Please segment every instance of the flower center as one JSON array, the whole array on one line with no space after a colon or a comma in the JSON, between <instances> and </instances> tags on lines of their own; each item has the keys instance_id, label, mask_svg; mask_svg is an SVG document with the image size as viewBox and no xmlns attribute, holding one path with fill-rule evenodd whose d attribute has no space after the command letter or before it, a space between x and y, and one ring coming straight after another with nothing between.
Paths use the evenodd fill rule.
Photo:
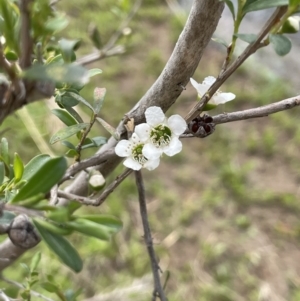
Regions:
<instances>
[{"instance_id":1,"label":"flower center","mask_svg":"<svg viewBox=\"0 0 300 301\"><path fill-rule=\"evenodd\" d=\"M172 133L170 129L166 126L162 124L161 124L151 130L150 138L152 143L157 147L161 147L168 146L171 140Z\"/></svg>"},{"instance_id":2,"label":"flower center","mask_svg":"<svg viewBox=\"0 0 300 301\"><path fill-rule=\"evenodd\" d=\"M148 160L142 153L142 152L144 145L145 144L139 144L135 146L132 150L132 155L134 160L135 160L142 165L146 163Z\"/></svg>"}]
</instances>

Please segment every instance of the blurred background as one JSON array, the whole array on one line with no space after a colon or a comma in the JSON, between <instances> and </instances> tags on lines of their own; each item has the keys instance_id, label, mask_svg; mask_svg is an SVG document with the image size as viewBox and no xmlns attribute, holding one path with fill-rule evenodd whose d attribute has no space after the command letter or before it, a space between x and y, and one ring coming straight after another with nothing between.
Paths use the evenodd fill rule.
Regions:
<instances>
[{"instance_id":1,"label":"blurred background","mask_svg":"<svg viewBox=\"0 0 300 301\"><path fill-rule=\"evenodd\" d=\"M169 300L232 301L300 301L300 192L299 188L300 172L300 147L299 107L264 118L219 125L214 134L204 139L185 139L183 151L175 157L163 157L158 170L144 172L150 220L155 244ZM61 265L43 243L29 252L3 273L8 278L22 283L25 273L20 264L27 261L39 250L43 253L40 268L42 278L52 273L63 290L83 288L83 292L77 300L140 300L151 300L152 279L148 257L144 244L134 177L128 177L115 191L101 207L79 209L85 212L105 212L119 217L124 223L123 229L110 243L75 235L71 238L84 260L84 270L78 275ZM163 69L174 47L188 15L191 1L159 0L144 0L140 8L131 21L123 30L123 35L117 44L124 45L126 51L123 55L107 58L88 66L103 69L103 74L94 78L81 93L88 100L92 100L94 87L107 87L107 94L101 116L114 127L150 87ZM300 67L299 58L300 49L299 34L291 36L294 50L284 58L278 57L271 47L260 50L232 75L224 85L222 91L236 94L235 100L212 111L211 115L245 109L267 104L300 94L299 71ZM6 119L1 128L3 134L9 141L11 150L18 152L25 163L40 152L63 156L67 149L61 145L49 146L49 138L64 125L49 111L57 106L53 100L33 104ZM134 2L129 0L78 0L58 2L57 9L64 11L70 23L61 36L66 38L83 40L77 57L90 53L93 47L87 33L92 23L97 27L104 45L130 12ZM193 78L200 83L208 75L217 76L226 55L226 47L211 41ZM175 113L185 116L196 102L196 91L189 84L167 115ZM240 33L256 33L273 10L266 10L262 12L249 14L242 25ZM233 25L230 13L226 8L214 37L230 42ZM96 125L93 131L109 137L100 125ZM80 112L85 121L89 120L88 112L81 106ZM108 182L116 177L124 168L120 166L110 177ZM7 285L7 294L16 295L16 289ZM237 55L248 44L241 42L237 49ZM56 298L37 286L37 290L54 299ZM83 154L88 157L92 151Z\"/></svg>"}]
</instances>

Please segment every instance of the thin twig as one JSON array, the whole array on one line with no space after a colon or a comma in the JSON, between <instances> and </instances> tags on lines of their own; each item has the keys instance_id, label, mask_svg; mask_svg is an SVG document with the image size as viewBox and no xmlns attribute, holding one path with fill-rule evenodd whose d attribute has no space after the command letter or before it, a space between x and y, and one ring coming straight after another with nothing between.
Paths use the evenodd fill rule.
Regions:
<instances>
[{"instance_id":1,"label":"thin twig","mask_svg":"<svg viewBox=\"0 0 300 301\"><path fill-rule=\"evenodd\" d=\"M76 157L76 161L79 162L80 162L81 154L82 147L84 142L90 131L96 120L97 116L97 114L93 113L93 115L91 119L88 127L84 132L81 137L80 141L76 147L76 150L78 154Z\"/></svg>"},{"instance_id":2,"label":"thin twig","mask_svg":"<svg viewBox=\"0 0 300 301\"><path fill-rule=\"evenodd\" d=\"M131 174L132 170L133 169L127 169L113 181L102 193L95 201L95 203L91 205L97 206L101 205L105 200L114 190L121 182L127 178L127 176Z\"/></svg>"},{"instance_id":3,"label":"thin twig","mask_svg":"<svg viewBox=\"0 0 300 301\"><path fill-rule=\"evenodd\" d=\"M221 86L234 72L248 57L254 53L260 48L264 46L261 42L275 24L280 21L280 18L284 15L287 10L287 6L283 6L276 9L276 10L266 23L265 25L259 34L255 42L248 45L248 46L243 52L224 72L220 73L214 84L210 87L208 91L203 95L201 99L192 109L185 118L187 122L189 122L201 113L203 109L210 99L214 94Z\"/></svg>"},{"instance_id":4,"label":"thin twig","mask_svg":"<svg viewBox=\"0 0 300 301\"><path fill-rule=\"evenodd\" d=\"M23 289L25 288L22 284L8 279L2 276L0 276L0 279L7 283L15 286L16 287L21 288L19 289ZM38 297L47 301L54 301L54 300L47 297L35 291L31 290L30 289L30 294L36 297Z\"/></svg>"},{"instance_id":5,"label":"thin twig","mask_svg":"<svg viewBox=\"0 0 300 301\"><path fill-rule=\"evenodd\" d=\"M98 198L94 199L92 199L84 197L70 193L64 191L58 190L58 196L61 197L65 198L69 200L75 200L86 205L99 206L105 201L105 200L114 190L132 171L131 169L126 169L123 173L116 178L102 193Z\"/></svg>"},{"instance_id":6,"label":"thin twig","mask_svg":"<svg viewBox=\"0 0 300 301\"><path fill-rule=\"evenodd\" d=\"M159 297L161 301L167 301L164 291L161 284L159 272L160 272L160 268L158 264L155 252L153 246L152 236L148 219L147 208L146 202L144 185L141 171L135 171L136 183L139 197L140 213L142 220L143 227L144 231L144 238L147 249L151 263L151 265L154 281L154 289L153 294L152 301L156 301L156 297Z\"/></svg>"},{"instance_id":7,"label":"thin twig","mask_svg":"<svg viewBox=\"0 0 300 301\"><path fill-rule=\"evenodd\" d=\"M282 111L290 109L300 105L300 95L280 101L266 105L241 111L239 111L228 113L224 113L212 116L214 124L220 124L232 122L245 120L255 118L265 117L272 114ZM192 134L189 133L191 132L187 130L184 134L179 137L182 138L191 138L196 137Z\"/></svg>"},{"instance_id":8,"label":"thin twig","mask_svg":"<svg viewBox=\"0 0 300 301\"><path fill-rule=\"evenodd\" d=\"M141 5L143 1L144 0L137 0L134 4L131 11L130 12L127 17L121 24L114 34L111 37L104 47L100 50L96 51L95 53L89 54L77 60L78 63L82 65L86 65L91 63L105 58L111 56L122 54L125 52L125 48L121 45L115 45L116 43L123 34L123 29L128 26L129 23L137 12Z\"/></svg>"},{"instance_id":9,"label":"thin twig","mask_svg":"<svg viewBox=\"0 0 300 301\"><path fill-rule=\"evenodd\" d=\"M60 184L67 180L71 178L77 173L89 167L96 166L101 164L105 162L114 155L114 149L110 149L100 154L97 154L87 159L81 161L74 164L68 168L65 174L59 183Z\"/></svg>"}]
</instances>

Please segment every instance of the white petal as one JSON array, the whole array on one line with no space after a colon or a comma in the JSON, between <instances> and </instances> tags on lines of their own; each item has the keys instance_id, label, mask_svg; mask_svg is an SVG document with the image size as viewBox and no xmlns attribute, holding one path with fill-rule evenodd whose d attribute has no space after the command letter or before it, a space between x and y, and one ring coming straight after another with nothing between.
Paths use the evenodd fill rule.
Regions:
<instances>
[{"instance_id":1,"label":"white petal","mask_svg":"<svg viewBox=\"0 0 300 301\"><path fill-rule=\"evenodd\" d=\"M164 151L165 154L169 156L173 156L178 153L182 150L182 144L180 140L178 138L174 137L171 141L167 149L165 150Z\"/></svg>"},{"instance_id":2,"label":"white petal","mask_svg":"<svg viewBox=\"0 0 300 301\"><path fill-rule=\"evenodd\" d=\"M154 144L148 143L144 145L142 152L145 157L149 160L156 159L160 157L163 151L161 148L158 148L153 145Z\"/></svg>"},{"instance_id":3,"label":"white petal","mask_svg":"<svg viewBox=\"0 0 300 301\"><path fill-rule=\"evenodd\" d=\"M220 105L218 104L223 104L234 99L235 97L236 96L232 93L216 93L212 98L210 102L211 104Z\"/></svg>"},{"instance_id":4,"label":"white petal","mask_svg":"<svg viewBox=\"0 0 300 301\"><path fill-rule=\"evenodd\" d=\"M142 142L146 142L149 138L150 136L151 128L148 124L144 123L141 124L136 126L135 128L135 132L139 137Z\"/></svg>"},{"instance_id":5,"label":"white petal","mask_svg":"<svg viewBox=\"0 0 300 301\"><path fill-rule=\"evenodd\" d=\"M212 76L209 76L205 78L202 84L210 86L216 81L216 78Z\"/></svg>"},{"instance_id":6,"label":"white petal","mask_svg":"<svg viewBox=\"0 0 300 301\"><path fill-rule=\"evenodd\" d=\"M130 140L130 142L134 145L140 144L141 142L141 140L139 136L134 132L131 137Z\"/></svg>"},{"instance_id":7,"label":"white petal","mask_svg":"<svg viewBox=\"0 0 300 301\"><path fill-rule=\"evenodd\" d=\"M118 156L122 157L126 157L130 155L131 155L132 143L127 140L122 140L120 141L119 141L115 148L115 152Z\"/></svg>"},{"instance_id":8,"label":"white petal","mask_svg":"<svg viewBox=\"0 0 300 301\"><path fill-rule=\"evenodd\" d=\"M159 124L164 122L165 118L165 116L161 108L156 106L151 106L153 107L149 107L145 112L145 115L147 123L152 126L155 126Z\"/></svg>"},{"instance_id":9,"label":"white petal","mask_svg":"<svg viewBox=\"0 0 300 301\"><path fill-rule=\"evenodd\" d=\"M198 87L199 83L198 83L192 78L190 78L190 81L193 87L197 90L198 90Z\"/></svg>"},{"instance_id":10,"label":"white petal","mask_svg":"<svg viewBox=\"0 0 300 301\"><path fill-rule=\"evenodd\" d=\"M146 168L151 171L152 170L153 170L158 167L158 166L160 162L160 158L158 158L156 159L147 161L144 165L144 168Z\"/></svg>"},{"instance_id":11,"label":"white petal","mask_svg":"<svg viewBox=\"0 0 300 301\"><path fill-rule=\"evenodd\" d=\"M172 132L173 133L178 136L182 134L186 130L187 126L186 121L179 115L173 115L170 117L169 118L167 123L170 128Z\"/></svg>"},{"instance_id":12,"label":"white petal","mask_svg":"<svg viewBox=\"0 0 300 301\"><path fill-rule=\"evenodd\" d=\"M142 165L130 157L126 159L123 163L125 166L134 170L140 170L142 167Z\"/></svg>"}]
</instances>

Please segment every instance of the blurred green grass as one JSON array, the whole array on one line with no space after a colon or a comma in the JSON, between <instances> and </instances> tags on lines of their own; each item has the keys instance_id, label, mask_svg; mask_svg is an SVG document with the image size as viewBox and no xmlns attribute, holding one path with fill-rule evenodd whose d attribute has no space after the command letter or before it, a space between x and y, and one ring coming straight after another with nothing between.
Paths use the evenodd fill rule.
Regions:
<instances>
[{"instance_id":1,"label":"blurred green grass","mask_svg":"<svg viewBox=\"0 0 300 301\"><path fill-rule=\"evenodd\" d=\"M299 251L300 225L298 218L300 208L298 187L299 177L299 130L297 126L299 108L255 120L217 126L216 133L205 139L184 140L183 152L172 158L164 157L159 168L153 172L145 171L146 190L149 203L149 216L155 245L162 269L171 273L167 286L168 300L232 301L247 300L257 300L263 283L268 283L275 293L284 295L286 300L297 301L300 295L299 266L297 259L300 255ZM132 281L150 273L150 267L142 236L142 229L138 208L137 195L133 177L128 177L100 208L82 208L83 212L103 212L115 215L123 220L124 229L109 243L74 235L72 241L85 261L84 270L77 276L60 264L43 244L29 252L4 273L6 277L20 281L25 278L19 262L28 262L37 249L42 251L41 278L52 272L63 289L82 287L84 291L81 299L131 285ZM81 93L87 100L91 99L94 87L106 87L108 91L101 117L114 126L149 88L163 68L180 32L181 26L162 1L145 1L141 9L130 24L133 35L120 41L128 47L128 52L124 55L103 60L91 65L103 69L103 74L93 79ZM217 110L229 112L265 104L292 96L294 92L287 82L270 74L268 70L247 64L236 72L221 90L234 92L237 96L236 100ZM67 38L83 38L80 56L90 52L92 47L86 35L90 21L97 25L105 43L126 14L122 12L123 1L112 3L107 0L99 2L81 0L74 3L60 2L59 7L67 12L71 24L63 34ZM26 162L37 153L37 147L16 114L8 118L1 127L11 129L5 134L13 150L18 152ZM198 82L208 75L216 75L226 53L212 42L194 76ZM46 141L50 138L49 131L57 122L41 102L28 107L37 127ZM184 115L194 103L197 94L189 86L168 114L176 112ZM150 300L151 289L146 297L137 294L129 300ZM107 135L100 126L95 126L93 134ZM120 166L109 178L109 182L122 171L124 167ZM51 150L62 155L65 149L59 146Z\"/></svg>"}]
</instances>

